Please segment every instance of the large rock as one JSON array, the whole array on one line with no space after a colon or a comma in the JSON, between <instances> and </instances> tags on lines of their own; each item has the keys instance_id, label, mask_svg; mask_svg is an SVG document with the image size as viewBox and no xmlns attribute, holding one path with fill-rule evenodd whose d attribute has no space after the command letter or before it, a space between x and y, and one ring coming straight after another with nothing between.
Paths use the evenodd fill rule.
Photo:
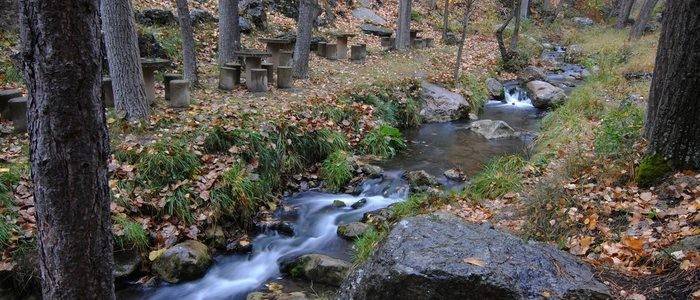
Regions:
<instances>
[{"instance_id":1,"label":"large rock","mask_svg":"<svg viewBox=\"0 0 700 300\"><path fill-rule=\"evenodd\" d=\"M191 23L195 24L199 24L212 23L217 21L217 18L216 18L209 12L205 10L195 8L190 11L190 17Z\"/></svg>"},{"instance_id":2,"label":"large rock","mask_svg":"<svg viewBox=\"0 0 700 300\"><path fill-rule=\"evenodd\" d=\"M163 252L153 263L153 268L160 277L167 282L174 283L196 279L202 276L213 262L209 252L207 246L195 240L190 240L177 244Z\"/></svg>"},{"instance_id":3,"label":"large rock","mask_svg":"<svg viewBox=\"0 0 700 300\"><path fill-rule=\"evenodd\" d=\"M423 170L419 170L415 171L409 171L404 173L403 177L408 181L409 185L413 187L434 186L438 186L439 184L438 180L433 176L429 174Z\"/></svg>"},{"instance_id":4,"label":"large rock","mask_svg":"<svg viewBox=\"0 0 700 300\"><path fill-rule=\"evenodd\" d=\"M526 82L532 81L536 80L545 81L547 77L545 72L544 69L534 66L528 66L523 70L522 75L522 79Z\"/></svg>"},{"instance_id":5,"label":"large rock","mask_svg":"<svg viewBox=\"0 0 700 300\"><path fill-rule=\"evenodd\" d=\"M141 11L135 11L135 18L137 23L148 26L157 25L172 25L176 23L176 19L172 11L163 9L152 8Z\"/></svg>"},{"instance_id":6,"label":"large rock","mask_svg":"<svg viewBox=\"0 0 700 300\"><path fill-rule=\"evenodd\" d=\"M288 18L297 19L299 14L299 0L272 0L271 2L272 8Z\"/></svg>"},{"instance_id":7,"label":"large rock","mask_svg":"<svg viewBox=\"0 0 700 300\"><path fill-rule=\"evenodd\" d=\"M504 97L504 88L502 84L497 79L493 78L487 78L486 83L487 89L490 97L494 99L503 99Z\"/></svg>"},{"instance_id":8,"label":"large rock","mask_svg":"<svg viewBox=\"0 0 700 300\"><path fill-rule=\"evenodd\" d=\"M121 278L130 275L137 270L141 263L141 257L138 251L132 250L122 250L120 251L115 251L114 256L114 267L113 274L115 278Z\"/></svg>"},{"instance_id":9,"label":"large rock","mask_svg":"<svg viewBox=\"0 0 700 300\"><path fill-rule=\"evenodd\" d=\"M543 109L556 106L562 104L566 99L566 95L562 89L554 86L549 83L538 80L528 82L526 86L529 93L530 93L533 106L538 108Z\"/></svg>"},{"instance_id":10,"label":"large rock","mask_svg":"<svg viewBox=\"0 0 700 300\"><path fill-rule=\"evenodd\" d=\"M378 25L386 25L387 21L377 14L372 10L364 7L360 7L355 9L352 11L352 16L358 19L372 23Z\"/></svg>"},{"instance_id":11,"label":"large rock","mask_svg":"<svg viewBox=\"0 0 700 300\"><path fill-rule=\"evenodd\" d=\"M169 59L168 55L165 50L160 44L152 33L144 32L138 32L138 43L140 55L141 57L158 58Z\"/></svg>"},{"instance_id":12,"label":"large rock","mask_svg":"<svg viewBox=\"0 0 700 300\"><path fill-rule=\"evenodd\" d=\"M239 8L240 16L251 22L254 26L260 30L265 30L267 27L267 17L265 9L265 3L261 0L243 0L239 2Z\"/></svg>"},{"instance_id":13,"label":"large rock","mask_svg":"<svg viewBox=\"0 0 700 300\"><path fill-rule=\"evenodd\" d=\"M392 30L385 27L375 25L366 23L365 23L361 25L360 24L360 28L365 34L369 34L382 37L390 37L394 34Z\"/></svg>"},{"instance_id":14,"label":"large rock","mask_svg":"<svg viewBox=\"0 0 700 300\"><path fill-rule=\"evenodd\" d=\"M506 122L499 120L493 120L485 119L472 122L469 127L470 130L477 133L481 135L487 139L499 139L517 137L518 135L513 128L509 126Z\"/></svg>"},{"instance_id":15,"label":"large rock","mask_svg":"<svg viewBox=\"0 0 700 300\"><path fill-rule=\"evenodd\" d=\"M366 232L371 226L364 223L358 222L353 222L348 224L339 225L337 229L337 234L342 238L349 240L353 240L358 238Z\"/></svg>"},{"instance_id":16,"label":"large rock","mask_svg":"<svg viewBox=\"0 0 700 300\"><path fill-rule=\"evenodd\" d=\"M351 266L349 262L319 254L307 254L294 259L281 262L281 270L293 277L303 277L313 282L334 286L339 286L346 277Z\"/></svg>"},{"instance_id":17,"label":"large rock","mask_svg":"<svg viewBox=\"0 0 700 300\"><path fill-rule=\"evenodd\" d=\"M426 82L421 82L421 96L423 105L420 111L421 116L425 122L443 122L461 119L467 117L469 112L469 104L462 95L450 91L440 86Z\"/></svg>"},{"instance_id":18,"label":"large rock","mask_svg":"<svg viewBox=\"0 0 700 300\"><path fill-rule=\"evenodd\" d=\"M573 256L550 246L533 242L529 243L509 234L498 231L486 225L467 224L457 217L445 213L413 217L399 222L370 260L354 270L341 287L339 299L550 299L611 299L609 292L605 285L597 281L589 268Z\"/></svg>"}]
</instances>

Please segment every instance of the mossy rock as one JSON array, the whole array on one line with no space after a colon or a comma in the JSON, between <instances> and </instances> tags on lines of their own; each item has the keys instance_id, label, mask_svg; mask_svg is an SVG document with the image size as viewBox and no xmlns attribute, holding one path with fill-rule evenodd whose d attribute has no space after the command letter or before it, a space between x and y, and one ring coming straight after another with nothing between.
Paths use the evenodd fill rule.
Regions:
<instances>
[{"instance_id":1,"label":"mossy rock","mask_svg":"<svg viewBox=\"0 0 700 300\"><path fill-rule=\"evenodd\" d=\"M672 170L668 163L663 159L664 158L657 154L655 155L647 156L641 161L635 172L635 182L641 187L649 187L658 182L668 173Z\"/></svg>"},{"instance_id":2,"label":"mossy rock","mask_svg":"<svg viewBox=\"0 0 700 300\"><path fill-rule=\"evenodd\" d=\"M167 282L174 283L196 279L202 276L213 262L207 246L195 240L189 240L182 243L177 244L167 250L154 261L153 268L160 277Z\"/></svg>"}]
</instances>

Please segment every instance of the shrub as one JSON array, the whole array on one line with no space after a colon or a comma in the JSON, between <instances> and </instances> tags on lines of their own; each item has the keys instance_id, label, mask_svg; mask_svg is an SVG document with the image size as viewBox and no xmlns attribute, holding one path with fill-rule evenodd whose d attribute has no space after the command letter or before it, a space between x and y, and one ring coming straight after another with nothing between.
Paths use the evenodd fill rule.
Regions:
<instances>
[{"instance_id":1,"label":"shrub","mask_svg":"<svg viewBox=\"0 0 700 300\"><path fill-rule=\"evenodd\" d=\"M126 248L132 246L140 250L143 250L148 248L149 241L148 234L141 224L131 220L124 216L118 216L113 219L117 225L122 227L122 234L115 236L115 243L121 248Z\"/></svg>"},{"instance_id":2,"label":"shrub","mask_svg":"<svg viewBox=\"0 0 700 300\"><path fill-rule=\"evenodd\" d=\"M177 140L173 141L161 141L154 144L139 158L137 165L140 178L153 187L161 187L181 181L189 178L196 172L200 165L200 161L198 157L188 149L184 142Z\"/></svg>"},{"instance_id":3,"label":"shrub","mask_svg":"<svg viewBox=\"0 0 700 300\"><path fill-rule=\"evenodd\" d=\"M625 154L633 152L633 145L635 141L639 139L644 121L643 110L633 104L609 111L602 119L601 125L597 129L595 135L595 150L597 154L610 157L619 157Z\"/></svg>"},{"instance_id":4,"label":"shrub","mask_svg":"<svg viewBox=\"0 0 700 300\"><path fill-rule=\"evenodd\" d=\"M264 181L258 180L254 180L251 175L239 164L234 164L228 171L224 172L217 186L212 190L211 197L211 201L222 215L233 218L239 226L249 226L252 219L260 203L268 197L268 192L264 186Z\"/></svg>"},{"instance_id":5,"label":"shrub","mask_svg":"<svg viewBox=\"0 0 700 300\"><path fill-rule=\"evenodd\" d=\"M326 160L324 160L321 166L320 175L324 180L330 191L336 192L343 188L352 178L352 173L350 164L348 161L348 153L341 150L337 150L330 155Z\"/></svg>"},{"instance_id":6,"label":"shrub","mask_svg":"<svg viewBox=\"0 0 700 300\"><path fill-rule=\"evenodd\" d=\"M635 171L635 182L641 187L649 187L659 181L668 173L672 170L672 169L663 157L657 154L644 157Z\"/></svg>"},{"instance_id":7,"label":"shrub","mask_svg":"<svg viewBox=\"0 0 700 300\"><path fill-rule=\"evenodd\" d=\"M392 126L386 124L382 124L371 131L365 136L361 143L364 152L368 154L377 155L386 158L390 158L396 155L398 151L402 150L406 148L406 144L400 131Z\"/></svg>"},{"instance_id":8,"label":"shrub","mask_svg":"<svg viewBox=\"0 0 700 300\"><path fill-rule=\"evenodd\" d=\"M524 167L526 162L522 157L515 155L497 157L489 161L486 165L483 170L473 177L470 183L465 190L466 194L476 200L487 198L492 199L503 195L512 191L518 191L522 186L522 176L520 171Z\"/></svg>"},{"instance_id":9,"label":"shrub","mask_svg":"<svg viewBox=\"0 0 700 300\"><path fill-rule=\"evenodd\" d=\"M353 256L353 261L357 264L364 262L370 257L379 243L386 235L386 230L379 231L372 227L363 233L359 238L354 241L353 247L354 251Z\"/></svg>"}]
</instances>

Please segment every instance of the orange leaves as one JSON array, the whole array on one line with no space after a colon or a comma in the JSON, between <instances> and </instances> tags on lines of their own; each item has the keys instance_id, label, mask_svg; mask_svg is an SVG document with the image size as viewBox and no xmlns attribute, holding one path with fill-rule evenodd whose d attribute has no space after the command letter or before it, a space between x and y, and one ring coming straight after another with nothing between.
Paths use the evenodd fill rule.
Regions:
<instances>
[{"instance_id":1,"label":"orange leaves","mask_svg":"<svg viewBox=\"0 0 700 300\"><path fill-rule=\"evenodd\" d=\"M642 252L645 243L645 239L638 237L626 236L622 238L622 243L628 248L634 251L638 252Z\"/></svg>"},{"instance_id":2,"label":"orange leaves","mask_svg":"<svg viewBox=\"0 0 700 300\"><path fill-rule=\"evenodd\" d=\"M570 237L567 242L567 245L571 254L577 255L581 256L586 254L595 240L595 238L591 236L584 236L582 237Z\"/></svg>"}]
</instances>

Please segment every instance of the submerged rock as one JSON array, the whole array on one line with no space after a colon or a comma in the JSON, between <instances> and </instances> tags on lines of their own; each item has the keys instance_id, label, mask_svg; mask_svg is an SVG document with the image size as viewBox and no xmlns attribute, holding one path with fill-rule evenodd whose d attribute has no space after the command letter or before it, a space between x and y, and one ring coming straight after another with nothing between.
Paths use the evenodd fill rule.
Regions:
<instances>
[{"instance_id":1,"label":"submerged rock","mask_svg":"<svg viewBox=\"0 0 700 300\"><path fill-rule=\"evenodd\" d=\"M303 277L313 282L334 286L339 286L346 277L352 264L345 261L324 255L318 254L307 254L294 259L282 261L280 264L282 272L289 274L293 277Z\"/></svg>"},{"instance_id":2,"label":"submerged rock","mask_svg":"<svg viewBox=\"0 0 700 300\"><path fill-rule=\"evenodd\" d=\"M253 245L250 240L249 241L247 237L245 237L238 240L232 242L226 245L226 251L230 253L242 254L251 252L253 248Z\"/></svg>"},{"instance_id":3,"label":"submerged rock","mask_svg":"<svg viewBox=\"0 0 700 300\"><path fill-rule=\"evenodd\" d=\"M444 176L450 180L455 181L464 181L465 179L464 173L461 170L457 169L449 169L443 173Z\"/></svg>"},{"instance_id":4,"label":"submerged rock","mask_svg":"<svg viewBox=\"0 0 700 300\"><path fill-rule=\"evenodd\" d=\"M490 97L494 99L503 99L504 97L504 88L503 86L497 79L493 78L487 78L486 83L487 89Z\"/></svg>"},{"instance_id":5,"label":"submerged rock","mask_svg":"<svg viewBox=\"0 0 700 300\"><path fill-rule=\"evenodd\" d=\"M196 279L202 276L213 262L206 245L194 240L189 240L175 245L169 248L156 259L153 264L154 271L164 280L171 283L176 283Z\"/></svg>"},{"instance_id":6,"label":"submerged rock","mask_svg":"<svg viewBox=\"0 0 700 300\"><path fill-rule=\"evenodd\" d=\"M342 285L338 299L539 299L543 298L562 299L611 299L607 286L597 281L589 268L572 255L547 245L524 241L512 235L498 231L485 225L467 224L457 217L444 213L413 217L399 222L370 260L354 270Z\"/></svg>"},{"instance_id":7,"label":"submerged rock","mask_svg":"<svg viewBox=\"0 0 700 300\"><path fill-rule=\"evenodd\" d=\"M367 204L367 198L362 198L351 205L351 208L356 209L358 209L362 207Z\"/></svg>"},{"instance_id":8,"label":"submerged rock","mask_svg":"<svg viewBox=\"0 0 700 300\"><path fill-rule=\"evenodd\" d=\"M346 206L345 202L344 202L340 200L335 200L332 202L332 206L335 207L344 207Z\"/></svg>"},{"instance_id":9,"label":"submerged rock","mask_svg":"<svg viewBox=\"0 0 700 300\"><path fill-rule=\"evenodd\" d=\"M382 176L383 170L381 167L374 165L368 164L364 164L361 166L361 170L367 177L372 178L377 178Z\"/></svg>"},{"instance_id":10,"label":"submerged rock","mask_svg":"<svg viewBox=\"0 0 700 300\"><path fill-rule=\"evenodd\" d=\"M292 223L284 221L276 220L270 220L268 221L261 221L256 223L256 227L259 232L263 232L267 230L275 231L282 235L293 236L294 234L294 227Z\"/></svg>"},{"instance_id":11,"label":"submerged rock","mask_svg":"<svg viewBox=\"0 0 700 300\"><path fill-rule=\"evenodd\" d=\"M544 109L560 105L566 100L566 95L562 89L554 86L548 82L537 80L526 83L526 87L532 98L531 98L533 106L538 107L536 108Z\"/></svg>"},{"instance_id":12,"label":"submerged rock","mask_svg":"<svg viewBox=\"0 0 700 300\"><path fill-rule=\"evenodd\" d=\"M509 126L506 122L499 120L493 120L485 119L472 122L469 127L470 130L477 133L481 135L487 139L500 139L518 137L518 135L513 128Z\"/></svg>"},{"instance_id":13,"label":"submerged rock","mask_svg":"<svg viewBox=\"0 0 700 300\"><path fill-rule=\"evenodd\" d=\"M357 222L353 222L351 223L338 226L337 233L340 237L349 240L353 240L359 237L367 231L371 227L365 223Z\"/></svg>"},{"instance_id":14,"label":"submerged rock","mask_svg":"<svg viewBox=\"0 0 700 300\"><path fill-rule=\"evenodd\" d=\"M403 177L408 180L410 186L415 187L432 186L436 186L440 185L437 179L423 170L419 170L415 171L409 171L404 173Z\"/></svg>"},{"instance_id":15,"label":"submerged rock","mask_svg":"<svg viewBox=\"0 0 700 300\"><path fill-rule=\"evenodd\" d=\"M425 122L444 122L461 119L467 117L469 112L469 104L462 95L450 91L440 86L426 82L421 82L421 96L423 105L420 111L421 116Z\"/></svg>"}]
</instances>

